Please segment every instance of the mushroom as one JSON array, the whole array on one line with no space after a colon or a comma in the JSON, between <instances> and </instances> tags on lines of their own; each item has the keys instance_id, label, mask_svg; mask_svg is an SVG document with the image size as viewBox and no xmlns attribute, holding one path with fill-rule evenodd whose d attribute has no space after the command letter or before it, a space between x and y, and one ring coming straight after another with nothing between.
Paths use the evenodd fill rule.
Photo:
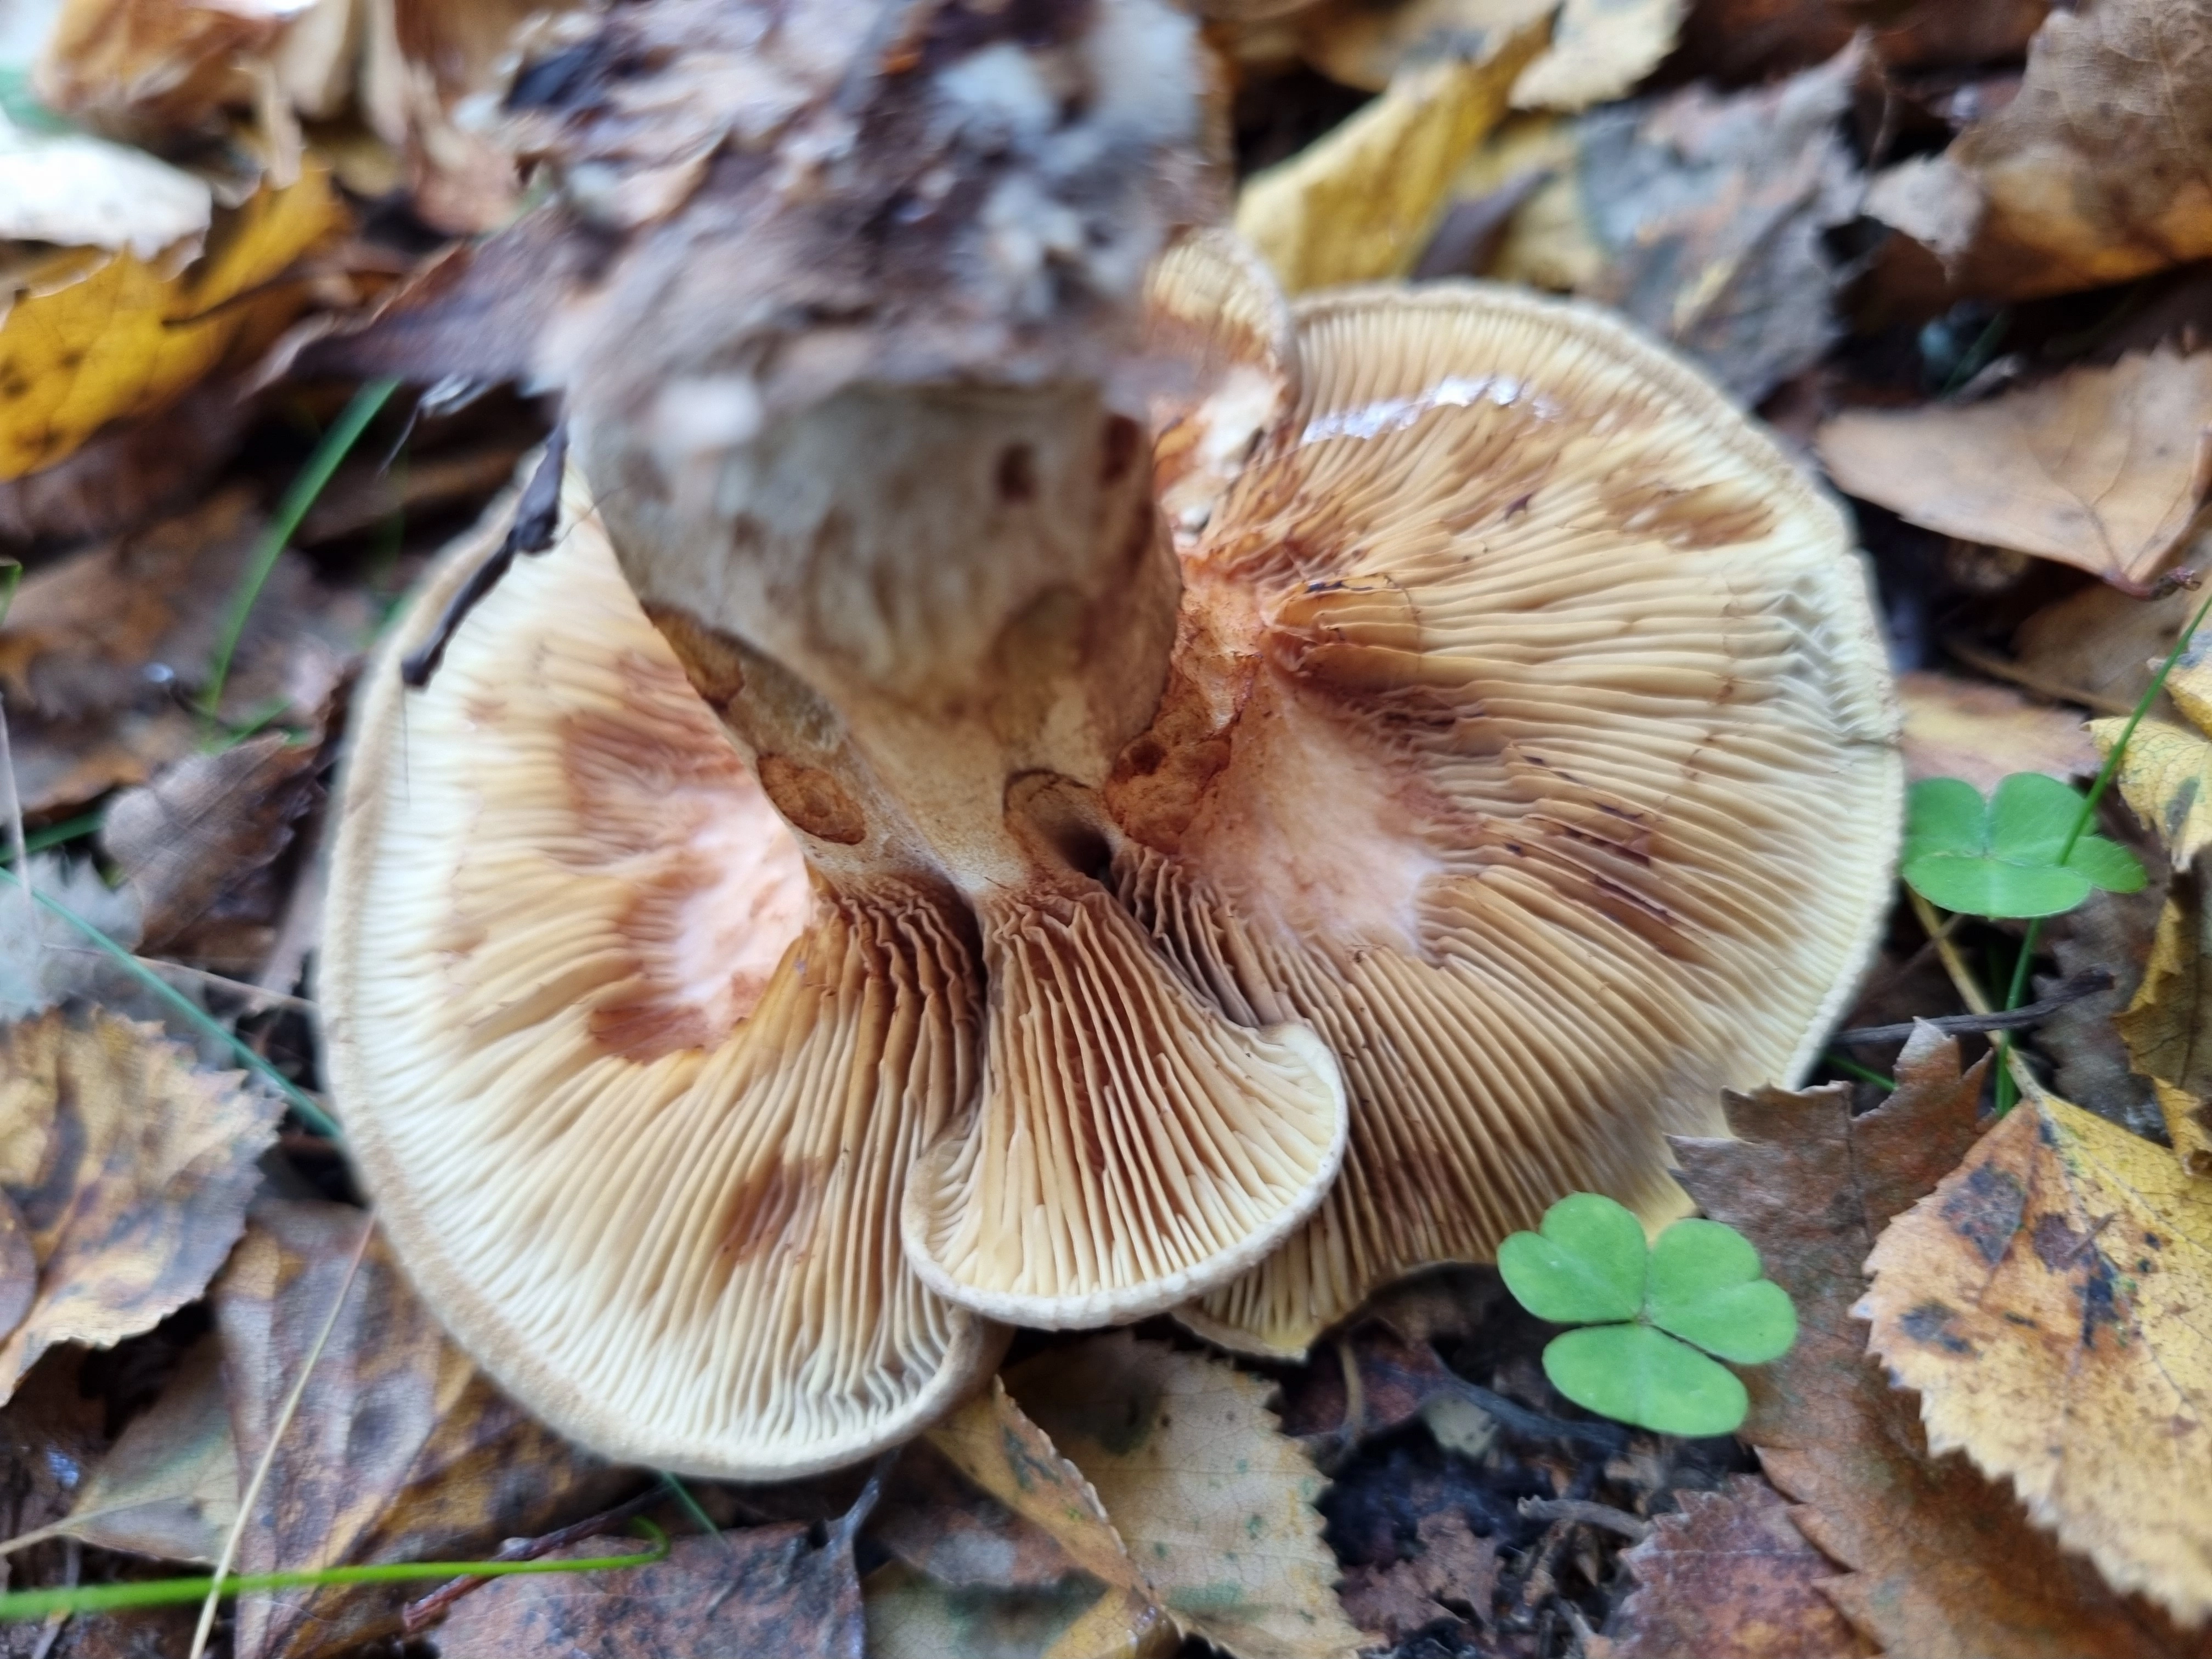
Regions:
<instances>
[{"instance_id":1,"label":"mushroom","mask_svg":"<svg viewBox=\"0 0 2212 1659\"><path fill-rule=\"evenodd\" d=\"M1718 1091L1797 1077L1863 964L1885 904L1902 802L1893 708L1863 570L1837 509L1698 374L1594 310L1470 283L1281 299L1258 262L1221 232L1185 237L1140 276L1178 212L1166 181L1200 141L1196 91L1124 76L1130 32L1189 30L1152 0L1053 15L1105 39L1023 37L1019 51L1094 89L1058 106L1097 142L992 149L957 223L903 223L837 166L928 173L950 117L911 119L915 88L730 246L725 221L678 215L622 259L564 343L571 454L552 548L516 564L465 621L427 689L404 691L395 667L493 550L492 532L445 565L370 678L343 793L322 971L331 1076L356 1158L401 1257L456 1336L527 1406L604 1453L689 1472L769 1480L848 1462L917 1430L994 1363L1005 1322L1094 1326L1167 1310L1230 1346L1294 1354L1382 1282L1431 1261L1480 1259L1567 1190L1609 1191L1656 1218L1679 1211L1662 1133L1719 1131ZM1022 107L1020 61L967 73L1026 13L921 3L908 15L958 112ZM1073 227L1050 259L1007 232L991 202L1046 196Z\"/></svg>"}]
</instances>

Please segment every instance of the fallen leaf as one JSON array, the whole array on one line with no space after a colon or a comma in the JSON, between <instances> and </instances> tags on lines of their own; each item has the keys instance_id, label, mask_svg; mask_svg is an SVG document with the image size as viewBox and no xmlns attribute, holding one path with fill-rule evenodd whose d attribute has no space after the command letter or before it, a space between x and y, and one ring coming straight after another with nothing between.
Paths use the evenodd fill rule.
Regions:
<instances>
[{"instance_id":1,"label":"fallen leaf","mask_svg":"<svg viewBox=\"0 0 2212 1659\"><path fill-rule=\"evenodd\" d=\"M1006 1386L1024 1411L1089 1482L1158 1601L1186 1634L1201 1637L1239 1659L1316 1659L1353 1653L1360 1643L1331 1589L1339 1567L1321 1536L1322 1519L1312 1505L1323 1483L1304 1450L1279 1429L1266 1406L1273 1384L1209 1357L1135 1339L1124 1330L1045 1352L1007 1374Z\"/></svg>"},{"instance_id":2,"label":"fallen leaf","mask_svg":"<svg viewBox=\"0 0 2212 1659\"><path fill-rule=\"evenodd\" d=\"M167 407L230 356L265 345L307 303L303 288L276 279L342 224L344 216L324 171L314 168L281 191L264 186L242 205L219 216L204 256L179 272L171 262L116 252L77 279L45 291L17 294L0 327L0 480L34 471L62 459L109 421L143 417Z\"/></svg>"},{"instance_id":3,"label":"fallen leaf","mask_svg":"<svg viewBox=\"0 0 2212 1659\"><path fill-rule=\"evenodd\" d=\"M82 133L40 131L11 123L0 127L0 239L125 251L147 262L178 243L194 243L209 229L213 212L213 194L205 181L137 149Z\"/></svg>"},{"instance_id":4,"label":"fallen leaf","mask_svg":"<svg viewBox=\"0 0 2212 1659\"><path fill-rule=\"evenodd\" d=\"M1124 1632L1095 1626L1100 1593L1096 1581L1083 1573L1047 1586L948 1586L897 1559L873 1571L863 1582L867 1659L1121 1659L1133 1651ZM1156 1648L1140 1651L1158 1654L1173 1650Z\"/></svg>"},{"instance_id":5,"label":"fallen leaf","mask_svg":"<svg viewBox=\"0 0 2212 1659\"><path fill-rule=\"evenodd\" d=\"M834 1527L826 1543L815 1547L804 1523L787 1523L674 1540L666 1560L635 1568L499 1577L462 1599L434 1634L441 1659L514 1659L520 1655L556 1654L578 1659L623 1659L648 1653L659 1659L729 1659L787 1655L794 1659L860 1659L864 1650L862 1607L848 1534ZM632 1540L601 1537L550 1552L545 1559L604 1558L644 1547Z\"/></svg>"},{"instance_id":6,"label":"fallen leaf","mask_svg":"<svg viewBox=\"0 0 2212 1659\"><path fill-rule=\"evenodd\" d=\"M1024 1415L1000 1381L994 1378L988 1393L973 1399L927 1436L929 1443L970 1482L1024 1519L1048 1532L1076 1568L1094 1582L1067 1609L1069 1619L1039 1650L1044 1659L1084 1659L1093 1653L1141 1655L1172 1651L1176 1640L1174 1620L1155 1601L1152 1589L1083 1473L1057 1450L1047 1435ZM882 1588L896 1591L902 1585L895 1580Z\"/></svg>"},{"instance_id":7,"label":"fallen leaf","mask_svg":"<svg viewBox=\"0 0 2212 1659\"><path fill-rule=\"evenodd\" d=\"M74 997L147 1018L155 1017L140 984L106 954L92 945L77 926L49 910L10 878L0 879L0 1022L25 1019ZM137 902L127 893L110 889L89 862L68 863L57 854L34 854L31 860L31 885L128 950L140 937Z\"/></svg>"},{"instance_id":8,"label":"fallen leaf","mask_svg":"<svg viewBox=\"0 0 2212 1659\"><path fill-rule=\"evenodd\" d=\"M1683 1182L1709 1216L1743 1231L1797 1306L1802 1336L1790 1355L1747 1376L1753 1408L1744 1431L1774 1485L1800 1505L1790 1515L1810 1540L1845 1570L1820 1587L1882 1651L1919 1659L2195 1659L2212 1653L2212 1636L2184 1634L2154 1607L2111 1590L2088 1565L2032 1522L2013 1495L1957 1456L1929 1452L1911 1396L1892 1389L1850 1310L1866 1286L1860 1265L1887 1224L1933 1188L1973 1144L1985 1061L1961 1073L1957 1043L1927 1030L1915 1035L1896 1063L1900 1088L1876 1109L1854 1118L1846 1086L1729 1097L1733 1140L1674 1139Z\"/></svg>"},{"instance_id":9,"label":"fallen leaf","mask_svg":"<svg viewBox=\"0 0 2212 1659\"><path fill-rule=\"evenodd\" d=\"M292 842L295 824L318 798L313 777L321 758L321 745L270 732L211 754L194 754L170 765L150 785L124 792L111 802L103 817L100 844L141 904L146 949L200 958L239 957L257 961L261 952L222 948L222 924L253 908L240 902L241 894Z\"/></svg>"},{"instance_id":10,"label":"fallen leaf","mask_svg":"<svg viewBox=\"0 0 2212 1659\"><path fill-rule=\"evenodd\" d=\"M1708 75L1730 85L1751 82L1798 70L1833 56L1859 29L1868 31L1873 50L1887 66L1903 69L1972 68L2018 58L2051 8L2051 0L1978 0L1963 6L1955 0L1696 0L1683 31L1682 57Z\"/></svg>"},{"instance_id":11,"label":"fallen leaf","mask_svg":"<svg viewBox=\"0 0 2212 1659\"><path fill-rule=\"evenodd\" d=\"M2081 702L2103 714L2126 713L2148 685L2154 668L2165 656L2202 598L2185 589L2148 601L2096 583L2039 610L2021 625L2015 635L2016 659L2011 671L2023 684L2045 696Z\"/></svg>"},{"instance_id":12,"label":"fallen leaf","mask_svg":"<svg viewBox=\"0 0 2212 1659\"><path fill-rule=\"evenodd\" d=\"M2212 744L2200 731L2164 720L2146 717L2135 729L2114 778L2125 803L2165 845L2176 871L2187 867L2204 848L2212 845ZM2100 750L2108 755L2127 722L2112 717L2091 722L2089 729Z\"/></svg>"},{"instance_id":13,"label":"fallen leaf","mask_svg":"<svg viewBox=\"0 0 2212 1659\"><path fill-rule=\"evenodd\" d=\"M1487 34L1480 52L1404 70L1386 93L1295 156L1251 178L1238 197L1236 229L1270 263L1286 293L1402 275L1418 260L1447 208L1454 178L1476 144L1504 113L1514 79L1546 40L1551 3L1546 0L1513 26Z\"/></svg>"},{"instance_id":14,"label":"fallen leaf","mask_svg":"<svg viewBox=\"0 0 2212 1659\"><path fill-rule=\"evenodd\" d=\"M2137 1072L2153 1080L2170 1140L2185 1171L2193 1177L2212 1176L2212 972L2208 972L2208 951L2212 951L2212 920L2205 912L2200 870L2194 865L2171 883L2140 987L2133 1000L2115 1022Z\"/></svg>"},{"instance_id":15,"label":"fallen leaf","mask_svg":"<svg viewBox=\"0 0 2212 1659\"><path fill-rule=\"evenodd\" d=\"M2142 1591L2190 1625L2212 1615L2212 1504L2200 1484L2171 1480L2212 1436L2212 1186L2194 1182L2168 1152L2053 1096L2028 1099L1989 1132L1955 1171L1883 1232L1866 1265L1874 1282L1857 1311L1872 1321L1871 1345L1901 1385L1918 1389L1931 1450L1963 1449L1985 1474L2011 1480L2035 1520L2090 1557L2117 1589Z\"/></svg>"},{"instance_id":16,"label":"fallen leaf","mask_svg":"<svg viewBox=\"0 0 2212 1659\"><path fill-rule=\"evenodd\" d=\"M2162 1118L2151 1083L2133 1071L2133 1060L2113 1022L2139 988L2166 896L2166 872L2154 868L2150 883L2140 894L2096 894L2079 909L2045 922L2043 940L2057 961L2058 972L2033 980L2039 1000L2075 975L2100 968L2114 975L2112 988L2065 1004L2039 1024L2033 1043L2056 1063L2051 1083L2056 1091L2136 1133L2154 1133Z\"/></svg>"},{"instance_id":17,"label":"fallen leaf","mask_svg":"<svg viewBox=\"0 0 2212 1659\"><path fill-rule=\"evenodd\" d=\"M2100 757L2078 713L2035 702L2007 687L1928 671L1917 671L1899 676L1898 688L1904 711L1902 738L1908 781L1945 776L1961 778L1985 794L2012 773L2033 771L2067 781L2094 773Z\"/></svg>"},{"instance_id":18,"label":"fallen leaf","mask_svg":"<svg viewBox=\"0 0 2212 1659\"><path fill-rule=\"evenodd\" d=\"M1084 1574L1053 1534L969 1481L925 1438L903 1449L869 1527L870 1536L906 1565L942 1586L994 1591L1057 1591L1075 1579L1091 1587L1083 1596L1084 1607L1097 1598L1097 1581Z\"/></svg>"},{"instance_id":19,"label":"fallen leaf","mask_svg":"<svg viewBox=\"0 0 2212 1659\"><path fill-rule=\"evenodd\" d=\"M269 1450L279 1413L335 1304L338 1316L289 1425L276 1440L267 1480L240 1534L237 1570L244 1573L418 1559L483 1559L510 1535L533 1535L592 1511L634 1479L579 1453L512 1405L447 1338L403 1278L380 1237L372 1241L349 1291L340 1296L367 1215L349 1206L321 1202L264 1202L214 1290L240 1471L249 1473ZM339 1651L396 1626L408 1586L370 1584L264 1591L238 1597L235 1644L241 1659L302 1659Z\"/></svg>"},{"instance_id":20,"label":"fallen leaf","mask_svg":"<svg viewBox=\"0 0 2212 1659\"><path fill-rule=\"evenodd\" d=\"M2078 366L2032 386L1976 403L1898 410L1850 410L1826 422L1817 435L1818 453L1838 488L1928 529L2069 564L2138 589L2165 568L2192 535L2212 477L2212 353L2187 356L2163 348L2125 356L2112 366Z\"/></svg>"},{"instance_id":21,"label":"fallen leaf","mask_svg":"<svg viewBox=\"0 0 2212 1659\"><path fill-rule=\"evenodd\" d=\"M1602 1647L1591 1647L1595 1659L1857 1659L1873 1652L1817 1587L1834 1574L1833 1564L1806 1541L1789 1517L1787 1502L1763 1479L1739 1474L1721 1492L1682 1491L1678 1510L1656 1518L1650 1535L1620 1558L1638 1585L1625 1601Z\"/></svg>"},{"instance_id":22,"label":"fallen leaf","mask_svg":"<svg viewBox=\"0 0 2212 1659\"><path fill-rule=\"evenodd\" d=\"M70 1536L97 1547L174 1560L213 1564L237 1512L240 1478L217 1340L210 1334L193 1346L154 1404L131 1421L87 1476L66 1518L43 1530L46 1534Z\"/></svg>"},{"instance_id":23,"label":"fallen leaf","mask_svg":"<svg viewBox=\"0 0 2212 1659\"><path fill-rule=\"evenodd\" d=\"M240 1087L238 1075L200 1070L188 1051L153 1028L82 1008L53 1012L13 1026L0 1046L0 1182L27 1221L39 1268L38 1290L27 1316L0 1346L0 1399L5 1399L42 1352L64 1341L104 1348L152 1326L199 1295L241 1231L246 1206L259 1178L255 1159L272 1142L282 1102Z\"/></svg>"},{"instance_id":24,"label":"fallen leaf","mask_svg":"<svg viewBox=\"0 0 2212 1659\"><path fill-rule=\"evenodd\" d=\"M1699 84L1660 98L1596 108L1571 125L1563 157L1559 129L1536 128L1516 136L1510 164L1554 173L1516 214L1491 274L1571 290L1620 308L1638 324L1698 358L1737 397L1752 402L1818 361L1838 332L1831 302L1842 270L1822 239L1859 212L1859 169L1838 131L1865 58L1855 46L1826 64L1770 88L1727 95ZM1458 191L1510 182L1495 161L1474 179L1463 174Z\"/></svg>"},{"instance_id":25,"label":"fallen leaf","mask_svg":"<svg viewBox=\"0 0 2212 1659\"><path fill-rule=\"evenodd\" d=\"M250 105L257 88L248 64L272 49L290 18L303 9L300 0L228 0L221 4L201 0L63 0L38 64L35 85L46 105L114 130L148 135L216 129L218 113L226 105Z\"/></svg>"},{"instance_id":26,"label":"fallen leaf","mask_svg":"<svg viewBox=\"0 0 2212 1659\"><path fill-rule=\"evenodd\" d=\"M1394 1644L1406 1641L1441 1621L1490 1626L1499 1570L1498 1540L1474 1535L1462 1513L1445 1509L1422 1516L1417 1525L1416 1553L1386 1565L1364 1564L1350 1568L1344 1576L1344 1607L1359 1627Z\"/></svg>"},{"instance_id":27,"label":"fallen leaf","mask_svg":"<svg viewBox=\"0 0 2212 1659\"><path fill-rule=\"evenodd\" d=\"M1515 108L1575 112L1624 96L1650 75L1674 48L1689 0L1563 0L1548 48L1524 70L1512 88L1511 102Z\"/></svg>"},{"instance_id":28,"label":"fallen leaf","mask_svg":"<svg viewBox=\"0 0 2212 1659\"><path fill-rule=\"evenodd\" d=\"M110 422L63 460L31 473L0 482L0 538L63 545L125 532L181 504L204 486L234 451L236 440L255 410L253 399L234 376L219 374L203 381L170 407L145 419Z\"/></svg>"},{"instance_id":29,"label":"fallen leaf","mask_svg":"<svg viewBox=\"0 0 2212 1659\"><path fill-rule=\"evenodd\" d=\"M2203 7L2163 0L2100 0L2095 5L2053 10L2033 38L2021 90L2003 108L1972 125L1942 155L1903 162L1869 194L1869 210L1942 256L1960 292L2008 301L2106 285L2212 253L2212 183L2201 161L2212 149L2212 27Z\"/></svg>"}]
</instances>

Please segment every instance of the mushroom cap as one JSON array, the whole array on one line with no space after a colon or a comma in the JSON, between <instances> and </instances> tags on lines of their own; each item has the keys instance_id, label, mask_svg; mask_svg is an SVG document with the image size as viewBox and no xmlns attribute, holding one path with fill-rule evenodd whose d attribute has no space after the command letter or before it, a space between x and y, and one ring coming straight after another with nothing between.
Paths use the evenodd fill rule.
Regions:
<instances>
[{"instance_id":1,"label":"mushroom cap","mask_svg":"<svg viewBox=\"0 0 2212 1659\"><path fill-rule=\"evenodd\" d=\"M1200 1334L1253 1353L1296 1354L1383 1282L1431 1262L1482 1260L1567 1191L1610 1192L1656 1221L1685 1207L1666 1169L1665 1133L1723 1133L1721 1091L1798 1079L1865 967L1887 908L1903 805L1896 709L1865 569L1838 507L1700 374L1595 309L1484 284L1339 290L1296 306L1298 397L1183 551L1183 617L1168 691L1152 729L1126 750L1105 794L1121 835L1112 878L1119 896L1187 977L1239 1024L1309 1023L1339 1056L1353 1105L1343 1172L1316 1215L1264 1263L1181 1315Z\"/></svg>"},{"instance_id":2,"label":"mushroom cap","mask_svg":"<svg viewBox=\"0 0 2212 1659\"><path fill-rule=\"evenodd\" d=\"M735 1480L792 1478L851 1462L915 1433L994 1365L1005 1333L925 1287L906 1264L896 1220L908 1170L971 1092L977 1062L972 944L943 896L917 884L836 884L810 876L797 842L622 580L599 523L572 481L556 546L516 563L469 617L427 689L405 692L396 668L503 530L499 514L436 573L366 679L337 838L321 970L328 1063L353 1152L401 1259L439 1316L504 1388L557 1428L613 1458Z\"/></svg>"}]
</instances>

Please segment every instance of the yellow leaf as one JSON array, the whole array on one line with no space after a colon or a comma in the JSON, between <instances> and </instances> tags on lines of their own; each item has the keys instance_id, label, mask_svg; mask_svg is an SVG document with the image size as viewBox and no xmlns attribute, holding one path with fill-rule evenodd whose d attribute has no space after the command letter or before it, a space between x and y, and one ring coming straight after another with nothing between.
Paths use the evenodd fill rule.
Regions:
<instances>
[{"instance_id":1,"label":"yellow leaf","mask_svg":"<svg viewBox=\"0 0 2212 1659\"><path fill-rule=\"evenodd\" d=\"M2191 1178L2168 1152L2055 1097L2028 1100L1990 1129L1934 1192L1886 1228L1867 1263L1874 1284L1854 1313L1872 1321L1870 1344L1899 1385L1917 1390L1932 1450L1963 1449L1984 1473L2011 1480L2034 1521L2092 1559L2115 1589L2144 1593L2187 1624L2212 1614L2212 1484L2202 1480L2212 1426L2212 1183Z\"/></svg>"},{"instance_id":2,"label":"yellow leaf","mask_svg":"<svg viewBox=\"0 0 2212 1659\"><path fill-rule=\"evenodd\" d=\"M2039 771L2063 781L2095 771L2099 758L2077 714L2030 701L2004 685L1920 670L1899 676L1898 687L1904 714L1902 737L1909 780L1949 775L1965 778L1984 793L1992 791L2005 775L2021 771Z\"/></svg>"},{"instance_id":3,"label":"yellow leaf","mask_svg":"<svg viewBox=\"0 0 2212 1659\"><path fill-rule=\"evenodd\" d=\"M343 213L324 170L312 167L287 189L264 188L234 213L218 216L205 257L181 272L118 252L73 284L18 298L0 325L0 479L17 477L61 460L108 421L157 414L231 355L264 340L305 303L299 286L275 282L298 258L339 226Z\"/></svg>"},{"instance_id":4,"label":"yellow leaf","mask_svg":"<svg viewBox=\"0 0 2212 1659\"><path fill-rule=\"evenodd\" d=\"M2212 844L2212 745L2198 732L2167 721L2145 718L2134 732L2115 779L2125 802L2167 847L2174 869L2185 868L2201 849ZM2108 757L2126 722L2116 717L2091 721L2088 728L2100 751Z\"/></svg>"},{"instance_id":5,"label":"yellow leaf","mask_svg":"<svg viewBox=\"0 0 2212 1659\"><path fill-rule=\"evenodd\" d=\"M1088 1480L1158 1595L1183 1629L1243 1659L1329 1659L1353 1654L1364 1640L1346 1618L1332 1586L1340 1571L1313 1505L1322 1481L1301 1448L1281 1431L1265 1406L1273 1385L1212 1358L1136 1340L1122 1330L1046 1352L1009 1374L1009 1385L1025 1411Z\"/></svg>"},{"instance_id":6,"label":"yellow leaf","mask_svg":"<svg viewBox=\"0 0 2212 1659\"><path fill-rule=\"evenodd\" d=\"M2114 1022L2130 1054L2131 1069L2152 1079L2176 1154L2189 1175L2212 1176L2212 919L2203 906L2201 883L2194 868L2175 878L2160 915L2145 973L2132 1003Z\"/></svg>"},{"instance_id":7,"label":"yellow leaf","mask_svg":"<svg viewBox=\"0 0 2212 1659\"><path fill-rule=\"evenodd\" d=\"M1456 173L1480 141L1503 117L1515 78L1547 40L1549 17L1541 15L1511 33L1492 36L1483 56L1407 69L1379 98L1297 155L1252 178L1240 195L1236 228L1273 265L1286 292L1402 276L1420 256L1445 209Z\"/></svg>"},{"instance_id":8,"label":"yellow leaf","mask_svg":"<svg viewBox=\"0 0 2212 1659\"><path fill-rule=\"evenodd\" d=\"M67 1341L106 1347L148 1328L200 1294L243 1230L246 1206L259 1180L255 1160L273 1139L281 1101L239 1088L237 1076L201 1071L188 1051L158 1030L96 1011L74 1017L58 1010L16 1024L0 1039L0 1188L20 1206L37 1264L37 1286L27 1314L0 1346L0 1401L48 1347Z\"/></svg>"},{"instance_id":9,"label":"yellow leaf","mask_svg":"<svg viewBox=\"0 0 2212 1659\"><path fill-rule=\"evenodd\" d=\"M1625 95L1644 80L1674 47L1686 8L1686 0L1564 0L1550 46L1516 81L1510 98L1515 107L1577 111Z\"/></svg>"}]
</instances>

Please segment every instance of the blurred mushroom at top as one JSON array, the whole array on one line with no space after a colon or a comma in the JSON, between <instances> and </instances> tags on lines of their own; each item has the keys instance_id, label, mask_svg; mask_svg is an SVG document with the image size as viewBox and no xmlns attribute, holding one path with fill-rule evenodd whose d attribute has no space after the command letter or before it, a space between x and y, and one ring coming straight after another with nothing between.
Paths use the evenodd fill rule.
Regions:
<instances>
[{"instance_id":1,"label":"blurred mushroom at top","mask_svg":"<svg viewBox=\"0 0 2212 1659\"><path fill-rule=\"evenodd\" d=\"M565 388L569 459L551 547L516 562L464 617L422 690L399 678L501 532L455 553L369 681L343 800L323 979L331 1074L349 1139L402 1258L457 1337L522 1401L599 1450L680 1470L764 1480L851 1462L926 1425L994 1362L1001 1323L1095 1326L1167 1310L1230 1347L1291 1355L1390 1279L1431 1262L1480 1259L1568 1190L1608 1191L1656 1218L1684 1206L1665 1169L1664 1132L1720 1133L1719 1090L1797 1079L1867 957L1885 904L1902 799L1892 700L1863 568L1838 511L1699 374L1595 310L1470 284L1279 297L1257 261L1220 231L1214 132L1191 24L1158 0L988 8L937 0L884 9L860 46L823 0L777 9L669 3L606 13L528 114L580 222L638 167L679 204L623 238L589 296L545 331L543 374ZM747 119L685 185L621 117L678 32L744 41Z\"/></svg>"}]
</instances>

